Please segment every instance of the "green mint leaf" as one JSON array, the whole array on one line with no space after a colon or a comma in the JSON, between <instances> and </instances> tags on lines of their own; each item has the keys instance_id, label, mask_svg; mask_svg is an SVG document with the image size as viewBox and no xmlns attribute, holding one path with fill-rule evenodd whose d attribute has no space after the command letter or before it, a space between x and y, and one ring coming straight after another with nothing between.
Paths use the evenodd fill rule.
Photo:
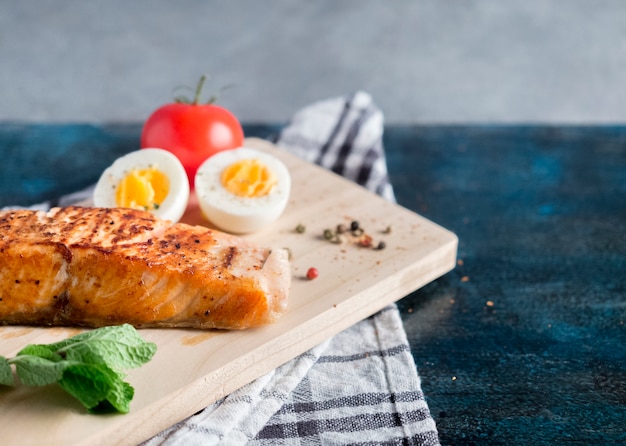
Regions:
<instances>
[{"instance_id":1,"label":"green mint leaf","mask_svg":"<svg viewBox=\"0 0 626 446\"><path fill-rule=\"evenodd\" d=\"M39 344L29 345L24 348L13 358L7 359L0 356L0 384L13 385L14 381L10 365L15 365L16 373L24 385L41 386L57 382L63 389L76 398L92 413L107 411L128 412L134 393L134 388L124 381L123 369L138 367L151 359L156 351L156 344L145 341L131 325L105 327L84 332L59 342L45 345Z\"/></svg>"},{"instance_id":2,"label":"green mint leaf","mask_svg":"<svg viewBox=\"0 0 626 446\"><path fill-rule=\"evenodd\" d=\"M49 345L50 348L64 355L67 360L93 364L105 363L115 369L125 369L138 367L149 361L156 351L156 345L145 341L131 325L126 324L118 326L105 327L82 333L59 343Z\"/></svg>"},{"instance_id":3,"label":"green mint leaf","mask_svg":"<svg viewBox=\"0 0 626 446\"><path fill-rule=\"evenodd\" d=\"M35 345L29 345L24 348L19 352L18 352L17 356L35 356L47 359L51 361L56 362L61 361L63 358L47 345L33 344Z\"/></svg>"},{"instance_id":4,"label":"green mint leaf","mask_svg":"<svg viewBox=\"0 0 626 446\"><path fill-rule=\"evenodd\" d=\"M14 380L10 364L8 360L4 357L0 356L0 385L10 386L14 386Z\"/></svg>"},{"instance_id":5,"label":"green mint leaf","mask_svg":"<svg viewBox=\"0 0 626 446\"><path fill-rule=\"evenodd\" d=\"M63 371L67 364L62 361L55 361L38 356L28 355L18 355L10 361L15 365L17 374L23 384L31 386L41 386L51 384L57 382L62 376Z\"/></svg>"},{"instance_id":6,"label":"green mint leaf","mask_svg":"<svg viewBox=\"0 0 626 446\"><path fill-rule=\"evenodd\" d=\"M63 389L76 398L90 411L100 411L104 407L110 407L121 413L128 413L130 406L130 402L134 395L134 389L127 383L123 382L119 374L103 364L77 364L66 367L59 384Z\"/></svg>"}]
</instances>

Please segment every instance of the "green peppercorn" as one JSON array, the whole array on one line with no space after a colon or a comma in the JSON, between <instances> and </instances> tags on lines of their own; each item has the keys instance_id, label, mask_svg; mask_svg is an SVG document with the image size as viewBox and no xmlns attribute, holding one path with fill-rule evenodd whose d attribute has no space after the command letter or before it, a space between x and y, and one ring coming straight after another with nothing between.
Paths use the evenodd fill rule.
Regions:
<instances>
[{"instance_id":1,"label":"green peppercorn","mask_svg":"<svg viewBox=\"0 0 626 446\"><path fill-rule=\"evenodd\" d=\"M341 244L345 242L345 236L342 234L336 234L330 241L333 243L337 244Z\"/></svg>"},{"instance_id":2,"label":"green peppercorn","mask_svg":"<svg viewBox=\"0 0 626 446\"><path fill-rule=\"evenodd\" d=\"M364 234L364 229L357 227L357 228L351 231L352 235L356 237L358 237Z\"/></svg>"}]
</instances>

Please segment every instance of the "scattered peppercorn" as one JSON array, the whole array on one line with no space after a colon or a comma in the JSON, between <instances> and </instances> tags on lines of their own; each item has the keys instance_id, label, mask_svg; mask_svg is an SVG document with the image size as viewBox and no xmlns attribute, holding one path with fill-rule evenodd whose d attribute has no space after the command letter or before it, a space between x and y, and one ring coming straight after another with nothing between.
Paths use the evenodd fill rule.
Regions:
<instances>
[{"instance_id":1,"label":"scattered peppercorn","mask_svg":"<svg viewBox=\"0 0 626 446\"><path fill-rule=\"evenodd\" d=\"M336 234L330 241L333 243L337 244L341 244L345 242L346 240L345 236L342 234Z\"/></svg>"},{"instance_id":2,"label":"scattered peppercorn","mask_svg":"<svg viewBox=\"0 0 626 446\"><path fill-rule=\"evenodd\" d=\"M363 247L371 247L372 245L372 237L366 234L359 239L359 245Z\"/></svg>"},{"instance_id":3,"label":"scattered peppercorn","mask_svg":"<svg viewBox=\"0 0 626 446\"><path fill-rule=\"evenodd\" d=\"M336 230L336 231L338 234L342 234L346 232L348 232L348 228L346 225L342 224L338 224Z\"/></svg>"},{"instance_id":4,"label":"scattered peppercorn","mask_svg":"<svg viewBox=\"0 0 626 446\"><path fill-rule=\"evenodd\" d=\"M359 246L379 250L386 249L386 244L383 240L376 244L375 245L371 235L367 233L357 220L354 220L348 225L341 223L336 226L334 231L331 229L324 229L323 234L323 239L335 244L341 244L346 242L350 242ZM387 234L391 233L392 227L388 226L381 232ZM296 229L297 232L304 232L304 228L303 225L298 225Z\"/></svg>"},{"instance_id":5,"label":"scattered peppercorn","mask_svg":"<svg viewBox=\"0 0 626 446\"><path fill-rule=\"evenodd\" d=\"M364 235L364 229L363 229L359 227L351 231L352 235L356 237L361 236L363 233Z\"/></svg>"},{"instance_id":6,"label":"scattered peppercorn","mask_svg":"<svg viewBox=\"0 0 626 446\"><path fill-rule=\"evenodd\" d=\"M317 278L319 275L319 273L317 269L313 267L312 267L308 269L306 276L308 280L312 280Z\"/></svg>"},{"instance_id":7,"label":"scattered peppercorn","mask_svg":"<svg viewBox=\"0 0 626 446\"><path fill-rule=\"evenodd\" d=\"M298 224L295 229L296 232L299 233L304 233L306 231L306 227L302 224Z\"/></svg>"}]
</instances>

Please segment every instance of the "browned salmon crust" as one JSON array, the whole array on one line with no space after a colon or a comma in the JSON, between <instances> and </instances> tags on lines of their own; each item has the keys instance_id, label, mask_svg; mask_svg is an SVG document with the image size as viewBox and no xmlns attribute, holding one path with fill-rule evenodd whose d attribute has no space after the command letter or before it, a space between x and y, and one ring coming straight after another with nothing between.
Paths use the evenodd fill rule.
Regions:
<instances>
[{"instance_id":1,"label":"browned salmon crust","mask_svg":"<svg viewBox=\"0 0 626 446\"><path fill-rule=\"evenodd\" d=\"M193 226L161 220L146 212L133 210L78 207L53 208L50 212L22 210L0 212L0 324L85 326L96 327L128 323L138 327L176 327L241 329L273 323L286 309L291 276L288 254L284 249L272 250L255 246L244 239L200 226Z\"/></svg>"}]
</instances>

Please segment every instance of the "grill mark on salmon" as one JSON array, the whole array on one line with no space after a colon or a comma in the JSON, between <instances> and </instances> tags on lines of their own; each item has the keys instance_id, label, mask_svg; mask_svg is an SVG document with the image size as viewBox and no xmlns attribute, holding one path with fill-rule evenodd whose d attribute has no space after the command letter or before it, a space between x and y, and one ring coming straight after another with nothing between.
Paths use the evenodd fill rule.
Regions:
<instances>
[{"instance_id":1,"label":"grill mark on salmon","mask_svg":"<svg viewBox=\"0 0 626 446\"><path fill-rule=\"evenodd\" d=\"M231 266L235 256L237 254L237 250L235 247L231 247L227 250L226 255L223 264L223 268L227 269Z\"/></svg>"},{"instance_id":2,"label":"grill mark on salmon","mask_svg":"<svg viewBox=\"0 0 626 446\"><path fill-rule=\"evenodd\" d=\"M72 261L72 255L71 251L65 244L61 243L55 243L54 245L56 250L61 254L66 262L69 263Z\"/></svg>"},{"instance_id":3,"label":"grill mark on salmon","mask_svg":"<svg viewBox=\"0 0 626 446\"><path fill-rule=\"evenodd\" d=\"M240 329L272 323L286 310L291 274L287 251L258 247L241 238L203 227L172 223L158 219L148 212L120 209L67 207L52 209L48 212L23 210L0 212L0 324L45 325L73 325L93 327L129 323L139 327L179 327Z\"/></svg>"}]
</instances>

